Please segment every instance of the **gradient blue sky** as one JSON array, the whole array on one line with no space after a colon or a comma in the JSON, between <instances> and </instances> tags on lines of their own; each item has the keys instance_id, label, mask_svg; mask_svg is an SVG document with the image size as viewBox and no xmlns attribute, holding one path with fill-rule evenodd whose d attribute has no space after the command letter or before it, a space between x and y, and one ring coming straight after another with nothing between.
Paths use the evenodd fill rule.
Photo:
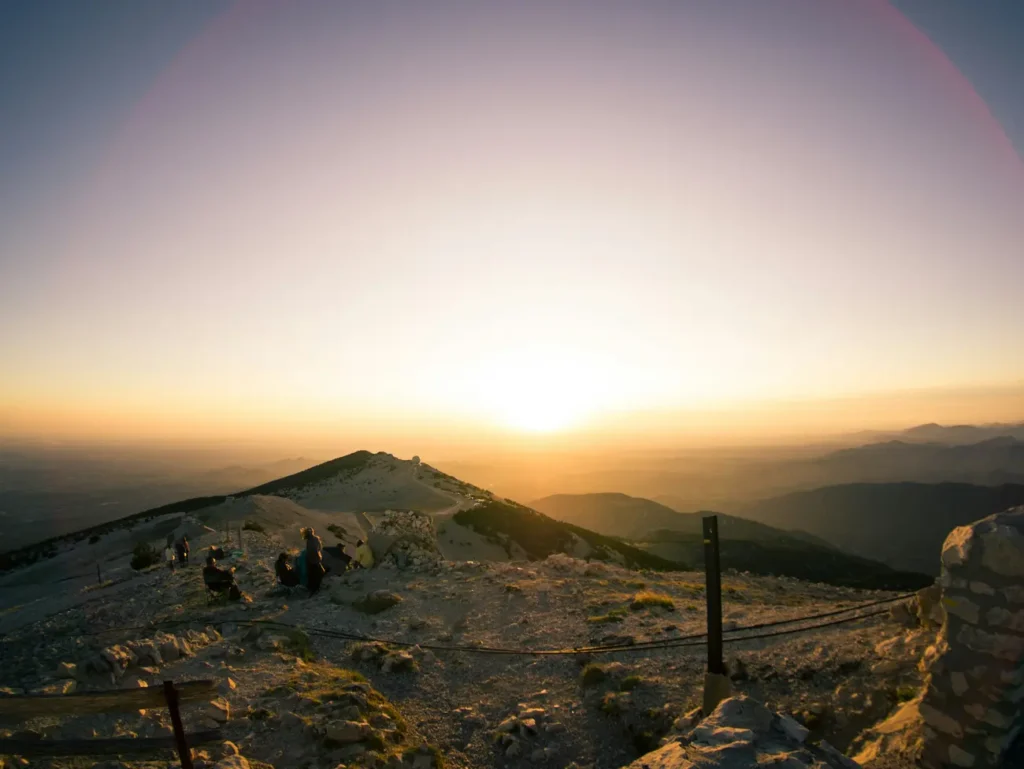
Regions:
<instances>
[{"instance_id":1,"label":"gradient blue sky","mask_svg":"<svg viewBox=\"0 0 1024 769\"><path fill-rule=\"evenodd\" d=\"M825 412L822 427L862 427L905 419L1021 418L1007 389L1024 382L1024 316L1018 307L1024 280L1024 99L1024 4L1004 0L841 3L824 0L677 2L370 3L41 2L0 4L0 428L0 433L228 432L258 428L268 434L458 424L471 429L592 429L615 414L646 412L649 424L685 428L701 412L769 410L774 402L945 389L978 393L971 407L914 409L910 394L854 416Z\"/></svg>"}]
</instances>

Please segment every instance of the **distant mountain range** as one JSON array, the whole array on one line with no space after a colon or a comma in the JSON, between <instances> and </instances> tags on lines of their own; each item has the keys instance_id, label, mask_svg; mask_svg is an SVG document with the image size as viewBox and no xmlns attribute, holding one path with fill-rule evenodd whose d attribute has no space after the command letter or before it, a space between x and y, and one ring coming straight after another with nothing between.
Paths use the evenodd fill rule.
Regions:
<instances>
[{"instance_id":1,"label":"distant mountain range","mask_svg":"<svg viewBox=\"0 0 1024 769\"><path fill-rule=\"evenodd\" d=\"M942 543L953 528L1017 505L1024 505L1024 484L985 486L960 483L941 483L933 484L903 482L842 484L789 494L742 506L736 512L762 523L783 528L799 528L851 553L883 562L895 568L937 574ZM865 447L884 456L888 449Z\"/></svg>"},{"instance_id":2,"label":"distant mountain range","mask_svg":"<svg viewBox=\"0 0 1024 769\"><path fill-rule=\"evenodd\" d=\"M952 444L966 444L977 443L994 438L1009 437L1024 441L1024 423L997 423L981 425L960 425L946 426L934 423L920 425L891 435L890 437L909 442L928 442Z\"/></svg>"},{"instance_id":3,"label":"distant mountain range","mask_svg":"<svg viewBox=\"0 0 1024 769\"><path fill-rule=\"evenodd\" d=\"M851 555L804 531L785 530L736 516L715 513L718 518L722 567L760 574L774 574L833 584L868 588L915 589L930 583L931 578L921 574L900 572L878 561ZM668 560L703 566L702 518L711 512L681 513L651 500L615 493L573 495L559 494L536 500L530 506L561 520L608 535L627 538L636 546Z\"/></svg>"}]
</instances>

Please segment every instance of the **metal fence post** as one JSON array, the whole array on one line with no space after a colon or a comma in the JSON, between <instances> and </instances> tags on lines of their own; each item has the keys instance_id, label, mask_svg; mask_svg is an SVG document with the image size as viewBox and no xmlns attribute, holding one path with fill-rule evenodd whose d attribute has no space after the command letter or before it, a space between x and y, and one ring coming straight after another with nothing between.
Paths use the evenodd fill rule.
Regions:
<instances>
[{"instance_id":1,"label":"metal fence post","mask_svg":"<svg viewBox=\"0 0 1024 769\"><path fill-rule=\"evenodd\" d=\"M727 676L723 656L722 613L720 559L717 515L703 517L702 522L706 579L707 631L708 665L705 680L702 710L705 716L710 715L720 702L731 694L730 680Z\"/></svg>"}]
</instances>

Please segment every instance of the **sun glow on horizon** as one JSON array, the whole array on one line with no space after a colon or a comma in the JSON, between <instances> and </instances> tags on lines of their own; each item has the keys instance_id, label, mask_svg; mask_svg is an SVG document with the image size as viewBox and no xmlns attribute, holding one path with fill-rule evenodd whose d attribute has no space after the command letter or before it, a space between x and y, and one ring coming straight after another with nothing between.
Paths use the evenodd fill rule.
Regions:
<instances>
[{"instance_id":1,"label":"sun glow on horizon","mask_svg":"<svg viewBox=\"0 0 1024 769\"><path fill-rule=\"evenodd\" d=\"M613 393L621 395L621 388L616 388L613 377L598 361L590 359L571 349L548 345L532 344L499 351L477 362L456 387L461 406L469 409L485 420L516 432L550 434L585 426L587 422L608 409Z\"/></svg>"}]
</instances>

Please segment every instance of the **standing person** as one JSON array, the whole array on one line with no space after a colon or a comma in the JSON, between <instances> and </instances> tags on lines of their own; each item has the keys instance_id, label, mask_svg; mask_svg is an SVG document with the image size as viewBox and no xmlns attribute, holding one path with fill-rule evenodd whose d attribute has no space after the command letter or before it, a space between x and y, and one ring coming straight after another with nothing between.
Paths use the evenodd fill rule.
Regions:
<instances>
[{"instance_id":1,"label":"standing person","mask_svg":"<svg viewBox=\"0 0 1024 769\"><path fill-rule=\"evenodd\" d=\"M318 591L325 572L322 560L322 542L312 527L301 530L306 544L305 550L306 554L306 569L307 585L311 595Z\"/></svg>"},{"instance_id":2,"label":"standing person","mask_svg":"<svg viewBox=\"0 0 1024 769\"><path fill-rule=\"evenodd\" d=\"M170 570L173 571L174 569L175 556L174 549L169 541L165 547L164 554L164 558Z\"/></svg>"},{"instance_id":3,"label":"standing person","mask_svg":"<svg viewBox=\"0 0 1024 769\"><path fill-rule=\"evenodd\" d=\"M183 534L175 543L175 548L179 563L184 566L188 565L189 547L189 543L187 534Z\"/></svg>"}]
</instances>

